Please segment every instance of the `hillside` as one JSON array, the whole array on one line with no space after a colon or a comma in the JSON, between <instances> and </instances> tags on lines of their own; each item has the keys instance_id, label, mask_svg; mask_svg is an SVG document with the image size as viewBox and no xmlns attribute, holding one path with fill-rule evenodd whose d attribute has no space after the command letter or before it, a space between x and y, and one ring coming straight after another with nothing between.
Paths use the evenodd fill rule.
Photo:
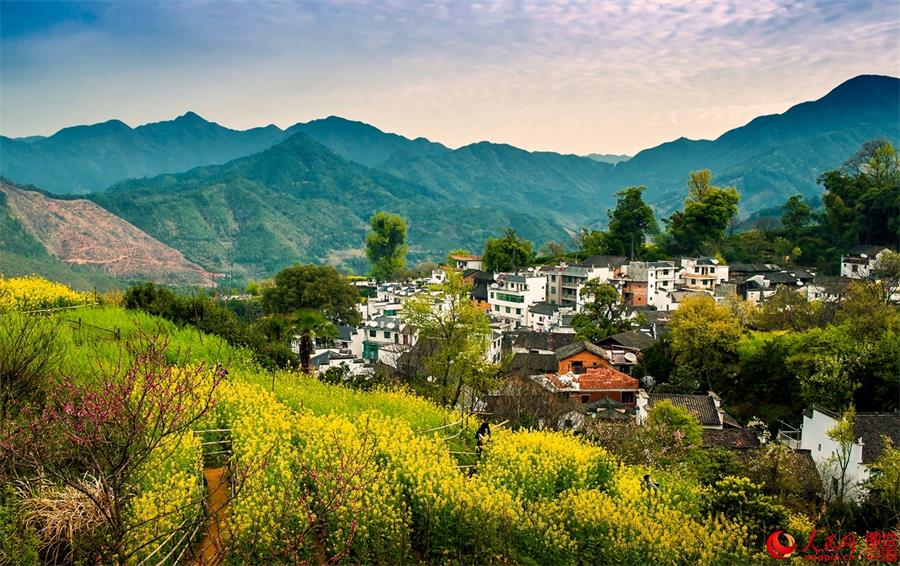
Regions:
<instances>
[{"instance_id":1,"label":"hillside","mask_svg":"<svg viewBox=\"0 0 900 566\"><path fill-rule=\"evenodd\" d=\"M178 285L196 285L211 286L217 283L214 275L188 260L179 252L161 243L135 227L91 202L83 199L73 200L54 199L36 191L23 189L5 182L0 182L0 249L8 255L5 261L8 265L7 275L21 274L21 268L15 258L24 258L36 263L51 264L58 260L69 266L76 266L100 272L117 279L148 279ZM58 271L47 275L60 275Z\"/></svg>"},{"instance_id":2,"label":"hillside","mask_svg":"<svg viewBox=\"0 0 900 566\"><path fill-rule=\"evenodd\" d=\"M342 263L356 269L368 269L361 250L370 215L382 209L402 214L408 220L411 260L436 259L454 247L480 247L485 239L508 225L519 227L524 235L541 242L560 234L560 227L546 220L496 208L467 206L438 192L343 159L300 132L268 150L218 166L201 167L186 173L123 182L102 193L91 195L92 200L169 245L184 251L189 258L209 269L249 277L268 275L293 262L316 260Z\"/></svg>"},{"instance_id":3,"label":"hillside","mask_svg":"<svg viewBox=\"0 0 900 566\"><path fill-rule=\"evenodd\" d=\"M807 197L819 196L822 190L815 181L821 173L840 166L866 140L882 136L896 145L900 140L900 79L881 76L860 76L846 81L818 100L795 105L782 114L758 117L744 126L731 130L714 140L690 140L683 138L642 151L627 161L617 164L610 181L617 185L644 184L649 188L646 196L664 215L682 204L688 172L700 168L712 169L717 183L737 186L742 195L741 210L747 213L779 203L798 192Z\"/></svg>"}]
</instances>

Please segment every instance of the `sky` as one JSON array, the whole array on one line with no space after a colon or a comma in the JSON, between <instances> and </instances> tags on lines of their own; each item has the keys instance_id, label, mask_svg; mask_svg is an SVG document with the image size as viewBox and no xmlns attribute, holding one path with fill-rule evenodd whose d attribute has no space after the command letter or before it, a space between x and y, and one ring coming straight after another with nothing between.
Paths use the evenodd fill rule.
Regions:
<instances>
[{"instance_id":1,"label":"sky","mask_svg":"<svg viewBox=\"0 0 900 566\"><path fill-rule=\"evenodd\" d=\"M455 147L485 140L536 150L572 153L632 153L680 137L713 138L759 115L782 112L798 102L819 98L845 80L860 74L900 75L900 2L858 0L580 1L483 0L478 2L337 0L332 2L119 1L110 3L0 1L0 133L7 136L48 135L64 127L118 118L131 125L170 119L190 110L225 126L241 129L270 124L282 127L332 114L358 120L410 137L422 136Z\"/></svg>"}]
</instances>

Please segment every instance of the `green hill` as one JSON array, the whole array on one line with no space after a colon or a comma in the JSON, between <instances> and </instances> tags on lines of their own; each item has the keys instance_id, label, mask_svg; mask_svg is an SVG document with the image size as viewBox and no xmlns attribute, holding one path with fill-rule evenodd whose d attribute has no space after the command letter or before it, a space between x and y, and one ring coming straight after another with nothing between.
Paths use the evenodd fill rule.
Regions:
<instances>
[{"instance_id":1,"label":"green hill","mask_svg":"<svg viewBox=\"0 0 900 566\"><path fill-rule=\"evenodd\" d=\"M559 235L562 229L550 221L493 207L473 207L460 200L452 200L434 190L349 162L300 133L265 151L218 166L201 167L185 173L124 182L89 198L165 243L184 252L193 261L217 271L249 277L263 276L298 261L324 260L366 270L362 247L370 215L382 209L402 214L408 221L412 261L441 258L450 249L461 247L479 248L487 237L509 224L518 227L525 236L541 242Z\"/></svg>"}]
</instances>

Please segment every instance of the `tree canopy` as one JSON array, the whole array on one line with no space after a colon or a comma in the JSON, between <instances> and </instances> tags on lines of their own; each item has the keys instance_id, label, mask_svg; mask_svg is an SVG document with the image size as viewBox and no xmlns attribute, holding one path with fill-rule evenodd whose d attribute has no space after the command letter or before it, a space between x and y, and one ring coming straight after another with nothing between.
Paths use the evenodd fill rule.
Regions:
<instances>
[{"instance_id":1,"label":"tree canopy","mask_svg":"<svg viewBox=\"0 0 900 566\"><path fill-rule=\"evenodd\" d=\"M308 309L320 312L330 322L336 324L357 325L362 317L356 307L360 297L357 291L333 266L308 264L299 264L284 269L274 277L273 284L263 288L262 298L265 309L268 313L290 314L303 309Z\"/></svg>"},{"instance_id":2,"label":"tree canopy","mask_svg":"<svg viewBox=\"0 0 900 566\"><path fill-rule=\"evenodd\" d=\"M658 228L652 208L643 201L642 194L647 188L643 186L631 186L617 193L618 198L616 208L608 212L609 218L608 234L605 242L606 253L616 255L623 255L633 259L640 254L648 234L655 232Z\"/></svg>"},{"instance_id":3,"label":"tree canopy","mask_svg":"<svg viewBox=\"0 0 900 566\"><path fill-rule=\"evenodd\" d=\"M489 238L486 243L483 261L485 270L488 271L509 272L525 267L534 262L535 256L532 242L519 237L514 228L507 228L503 236L496 238Z\"/></svg>"},{"instance_id":4,"label":"tree canopy","mask_svg":"<svg viewBox=\"0 0 900 566\"><path fill-rule=\"evenodd\" d=\"M585 302L582 312L576 315L573 320L573 325L578 336L593 341L601 340L613 334L627 330L632 326L627 318L627 307L615 287L601 283L597 278L587 282L581 292Z\"/></svg>"},{"instance_id":5,"label":"tree canopy","mask_svg":"<svg viewBox=\"0 0 900 566\"><path fill-rule=\"evenodd\" d=\"M708 169L691 172L688 187L689 191L682 210L674 212L667 222L669 231L667 245L670 254L686 254L715 253L713 247L721 241L728 227L738 212L739 192L733 187L718 187L710 184L711 174Z\"/></svg>"},{"instance_id":6,"label":"tree canopy","mask_svg":"<svg viewBox=\"0 0 900 566\"><path fill-rule=\"evenodd\" d=\"M366 254L372 266L371 274L377 281L385 281L401 273L405 269L407 248L406 239L407 228L405 220L401 216L380 210L370 218L371 231L366 235Z\"/></svg>"}]
</instances>

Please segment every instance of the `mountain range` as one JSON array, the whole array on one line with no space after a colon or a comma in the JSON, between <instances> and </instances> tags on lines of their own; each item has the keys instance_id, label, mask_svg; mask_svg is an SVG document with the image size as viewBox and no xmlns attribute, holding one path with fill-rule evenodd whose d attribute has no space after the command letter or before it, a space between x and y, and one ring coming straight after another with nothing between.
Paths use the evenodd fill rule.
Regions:
<instances>
[{"instance_id":1,"label":"mountain range","mask_svg":"<svg viewBox=\"0 0 900 566\"><path fill-rule=\"evenodd\" d=\"M526 151L509 145L481 142L454 149L423 138L411 139L379 130L371 125L334 116L281 129L273 125L241 131L228 129L190 112L173 120L132 128L119 121L67 128L49 137L0 138L0 172L6 179L60 195L82 194L108 211L210 272L258 277L298 260L332 261L363 270L362 240L370 213L383 209L403 214L409 222L412 261L435 258L455 247L481 248L485 239L509 224L539 243L550 240L565 241L582 226L602 226L617 191L631 185L646 185L645 197L662 217L681 207L690 170L711 168L716 184L738 186L743 216L778 205L794 193L813 199L822 193L815 179L823 172L838 167L866 140L879 137L900 143L900 79L865 75L846 81L818 100L799 104L780 114L760 117L713 140L678 139L637 153L634 157L601 155L580 156ZM29 224L22 211L14 211L20 223ZM9 243L0 239L0 250L9 251Z\"/></svg>"}]
</instances>

